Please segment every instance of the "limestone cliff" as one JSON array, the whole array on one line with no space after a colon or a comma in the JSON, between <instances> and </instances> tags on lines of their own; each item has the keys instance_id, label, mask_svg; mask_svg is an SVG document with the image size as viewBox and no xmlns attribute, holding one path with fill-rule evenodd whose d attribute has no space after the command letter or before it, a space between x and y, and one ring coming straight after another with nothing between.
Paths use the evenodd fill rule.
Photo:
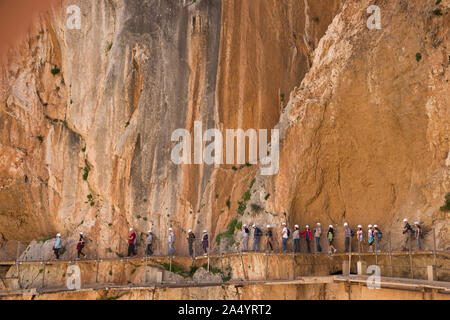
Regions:
<instances>
[{"instance_id":1,"label":"limestone cliff","mask_svg":"<svg viewBox=\"0 0 450 320\"><path fill-rule=\"evenodd\" d=\"M65 2L39 18L26 38L7 53L0 76L0 231L4 240L29 241L61 232L70 243L79 231L85 231L92 243L87 249L89 254L111 255L124 251L128 228L134 226L141 235L152 228L158 238L157 253L166 253L167 228L173 225L179 240L176 249L183 254L188 253L184 240L188 228L198 232L208 228L212 240L236 217L245 222L278 224L286 218L289 223L358 224L378 223L386 231L398 232L400 218L406 216L442 230L440 247L448 247L448 218L438 211L446 192L450 191L449 118L449 0L435 6L435 1L277 0L207 0L187 1L78 0ZM202 121L204 128L281 128L280 173L272 177L259 177L256 166L242 166L174 165L170 160L172 131L182 127L192 132L196 120ZM74 3L82 11L81 30L67 30L65 8ZM373 3L381 8L382 30L368 30L366 8ZM251 183L253 187L243 217L236 213L239 202Z\"/></svg>"}]
</instances>

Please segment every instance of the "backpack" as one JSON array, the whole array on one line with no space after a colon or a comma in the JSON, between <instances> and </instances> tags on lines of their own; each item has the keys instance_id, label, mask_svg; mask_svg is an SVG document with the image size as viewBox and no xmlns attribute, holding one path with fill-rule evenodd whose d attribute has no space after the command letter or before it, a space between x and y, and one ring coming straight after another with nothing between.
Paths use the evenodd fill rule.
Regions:
<instances>
[{"instance_id":1,"label":"backpack","mask_svg":"<svg viewBox=\"0 0 450 320\"><path fill-rule=\"evenodd\" d=\"M262 234L261 230L258 228L256 228L254 234L255 237L260 237Z\"/></svg>"},{"instance_id":2,"label":"backpack","mask_svg":"<svg viewBox=\"0 0 450 320\"><path fill-rule=\"evenodd\" d=\"M290 231L287 227L287 236L290 237L291 232Z\"/></svg>"},{"instance_id":3,"label":"backpack","mask_svg":"<svg viewBox=\"0 0 450 320\"><path fill-rule=\"evenodd\" d=\"M351 237L354 237L355 235L354 230L353 229L349 230L351 231Z\"/></svg>"},{"instance_id":4,"label":"backpack","mask_svg":"<svg viewBox=\"0 0 450 320\"><path fill-rule=\"evenodd\" d=\"M382 234L381 230L378 229L376 235L377 238L380 239L382 238Z\"/></svg>"}]
</instances>

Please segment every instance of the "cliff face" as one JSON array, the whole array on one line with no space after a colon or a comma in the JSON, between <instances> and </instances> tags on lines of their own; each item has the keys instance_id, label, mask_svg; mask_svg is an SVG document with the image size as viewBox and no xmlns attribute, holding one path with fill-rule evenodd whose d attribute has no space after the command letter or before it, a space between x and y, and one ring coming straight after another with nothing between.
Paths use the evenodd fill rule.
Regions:
<instances>
[{"instance_id":1,"label":"cliff face","mask_svg":"<svg viewBox=\"0 0 450 320\"><path fill-rule=\"evenodd\" d=\"M194 121L201 121L204 128L281 128L280 173L272 177L257 177L242 221L277 224L286 218L290 223L313 224L318 220L324 223L377 224L397 232L400 218L419 219L429 225L448 228L448 220L438 215L445 194L450 188L448 50L449 39L448 0L441 3L442 16L431 13L436 7L433 1L376 2L382 11L382 30L369 30L366 26L368 1L215 0L185 1L77 0L63 3L63 10L56 9L41 17L24 41L9 51L1 71L0 89L0 231L4 240L31 240L61 232L67 239L84 230L102 253L123 251L129 227L135 227L140 234L152 228L158 238L157 253L166 253L167 228L173 225L180 241L185 237L187 229L209 230L211 240L223 231L235 216L238 202L257 173L256 165L236 170L230 166L176 165L171 162L172 132L182 127L193 133ZM67 30L65 7L77 4L82 11L81 30ZM180 254L188 252L184 242L179 241L176 248ZM254 212L255 203L265 210ZM448 239L442 238L441 246L448 245Z\"/></svg>"},{"instance_id":2,"label":"cliff face","mask_svg":"<svg viewBox=\"0 0 450 320\"><path fill-rule=\"evenodd\" d=\"M0 206L1 232L6 240L30 240L61 231L66 237L84 229L100 247L118 250L131 225L142 233L152 228L160 239L160 249L165 251L167 226L174 226L178 235L183 238L188 227L197 231L207 228L214 235L223 230L235 212L237 199L256 172L254 168L246 168L236 172L230 168L216 168L204 165L178 166L170 162L171 134L175 129L184 128L192 131L194 121L201 120L205 128L272 128L278 121L284 99L309 69L312 52L339 7L340 1L313 4L308 1L198 1L194 3L175 1L76 1L82 12L81 30L67 30L65 8L69 3L41 18L24 42L9 52L2 73L1 108L2 144ZM230 210L225 204L230 197Z\"/></svg>"},{"instance_id":3,"label":"cliff face","mask_svg":"<svg viewBox=\"0 0 450 320\"><path fill-rule=\"evenodd\" d=\"M366 26L368 1L347 1L318 45L311 68L299 88L292 93L292 98L278 126L283 131L280 165L280 173L272 178L258 179L259 190L255 194L253 201L261 201L263 194L272 194L266 206L273 212L287 212L290 223L299 221L314 225L319 220L338 225L338 238L342 236L343 224L345 220L352 224L377 224L393 232L394 248L399 244L403 217L409 217L410 221L421 221L427 228L436 227L439 248L449 248L448 216L438 210L450 185L450 171L449 134L450 130L449 85L449 35L448 2L443 2L438 13L433 1L378 1L382 15L382 29L370 31ZM432 232L427 235L428 246L432 247Z\"/></svg>"}]
</instances>

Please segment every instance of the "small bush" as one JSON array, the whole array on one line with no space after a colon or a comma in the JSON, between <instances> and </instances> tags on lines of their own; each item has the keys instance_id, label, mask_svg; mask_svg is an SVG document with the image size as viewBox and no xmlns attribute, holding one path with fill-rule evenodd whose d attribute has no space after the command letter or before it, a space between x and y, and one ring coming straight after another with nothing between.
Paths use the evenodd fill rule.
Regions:
<instances>
[{"instance_id":1,"label":"small bush","mask_svg":"<svg viewBox=\"0 0 450 320\"><path fill-rule=\"evenodd\" d=\"M106 43L105 49L105 53L107 53L111 50L113 43L110 41Z\"/></svg>"},{"instance_id":2,"label":"small bush","mask_svg":"<svg viewBox=\"0 0 450 320\"><path fill-rule=\"evenodd\" d=\"M89 173L89 169L88 167L85 167L84 166L83 171L84 169L83 180L87 181Z\"/></svg>"},{"instance_id":3,"label":"small bush","mask_svg":"<svg viewBox=\"0 0 450 320\"><path fill-rule=\"evenodd\" d=\"M268 193L265 197L264 199L267 201L269 199L270 195L270 193Z\"/></svg>"},{"instance_id":4,"label":"small bush","mask_svg":"<svg viewBox=\"0 0 450 320\"><path fill-rule=\"evenodd\" d=\"M442 16L443 14L442 15L441 9L436 9L432 11L433 14L437 16Z\"/></svg>"},{"instance_id":5,"label":"small bush","mask_svg":"<svg viewBox=\"0 0 450 320\"><path fill-rule=\"evenodd\" d=\"M442 206L440 208L441 211L450 211L450 193L447 193L445 197L445 204Z\"/></svg>"},{"instance_id":6,"label":"small bush","mask_svg":"<svg viewBox=\"0 0 450 320\"><path fill-rule=\"evenodd\" d=\"M44 238L40 238L35 241L38 243L45 243L47 241L53 239L50 237L42 237Z\"/></svg>"},{"instance_id":7,"label":"small bush","mask_svg":"<svg viewBox=\"0 0 450 320\"><path fill-rule=\"evenodd\" d=\"M188 273L189 277L193 277L193 276L198 269L198 267L196 266L191 266L190 268L189 275Z\"/></svg>"},{"instance_id":8,"label":"small bush","mask_svg":"<svg viewBox=\"0 0 450 320\"><path fill-rule=\"evenodd\" d=\"M55 64L54 68L51 69L51 73L54 75L56 75L60 73L60 70Z\"/></svg>"},{"instance_id":9,"label":"small bush","mask_svg":"<svg viewBox=\"0 0 450 320\"><path fill-rule=\"evenodd\" d=\"M254 212L258 212L263 210L263 208L259 205L255 203L253 203L249 206L251 206L251 208Z\"/></svg>"},{"instance_id":10,"label":"small bush","mask_svg":"<svg viewBox=\"0 0 450 320\"><path fill-rule=\"evenodd\" d=\"M416 60L417 62L421 61L422 57L421 53L416 53Z\"/></svg>"},{"instance_id":11,"label":"small bush","mask_svg":"<svg viewBox=\"0 0 450 320\"><path fill-rule=\"evenodd\" d=\"M246 205L245 202L238 201L238 205L237 212L238 214L243 215L246 209Z\"/></svg>"},{"instance_id":12,"label":"small bush","mask_svg":"<svg viewBox=\"0 0 450 320\"><path fill-rule=\"evenodd\" d=\"M220 245L222 237L225 237L229 239L230 245L233 245L235 241L233 236L234 236L235 229L236 230L238 230L242 228L242 223L241 223L236 219L232 219L234 220L231 220L227 227L227 231L216 236L216 241L217 245Z\"/></svg>"}]
</instances>

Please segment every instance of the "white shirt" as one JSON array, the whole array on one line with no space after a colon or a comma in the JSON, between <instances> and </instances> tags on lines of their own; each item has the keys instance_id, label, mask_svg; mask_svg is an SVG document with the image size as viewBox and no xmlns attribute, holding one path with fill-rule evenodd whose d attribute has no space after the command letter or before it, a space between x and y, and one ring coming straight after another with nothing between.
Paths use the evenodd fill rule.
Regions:
<instances>
[{"instance_id":1,"label":"white shirt","mask_svg":"<svg viewBox=\"0 0 450 320\"><path fill-rule=\"evenodd\" d=\"M286 226L284 226L283 228L282 235L283 233L283 238L286 238L287 240L288 236L288 230Z\"/></svg>"},{"instance_id":2,"label":"white shirt","mask_svg":"<svg viewBox=\"0 0 450 320\"><path fill-rule=\"evenodd\" d=\"M172 233L169 233L169 237L168 238L169 244L173 244L175 241L175 236L174 232L170 232Z\"/></svg>"}]
</instances>

